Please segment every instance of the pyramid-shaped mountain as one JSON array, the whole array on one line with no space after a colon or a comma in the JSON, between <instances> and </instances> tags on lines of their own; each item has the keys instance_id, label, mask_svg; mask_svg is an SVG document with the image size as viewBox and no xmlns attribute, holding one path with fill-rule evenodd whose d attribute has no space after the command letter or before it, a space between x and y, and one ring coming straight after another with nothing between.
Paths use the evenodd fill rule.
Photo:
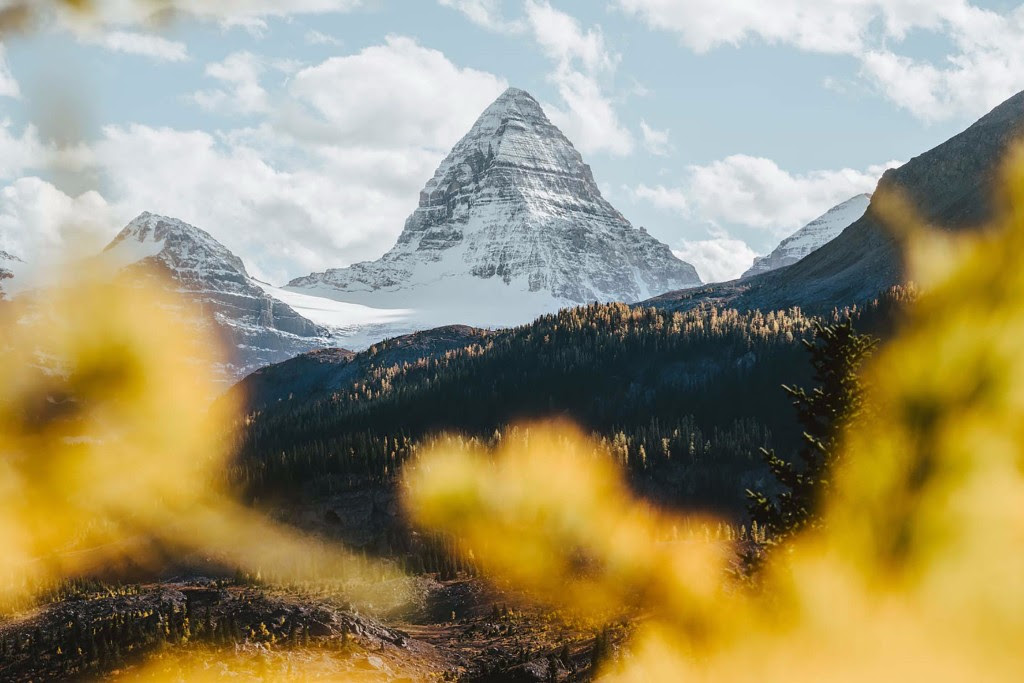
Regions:
<instances>
[{"instance_id":1,"label":"pyramid-shaped mountain","mask_svg":"<svg viewBox=\"0 0 1024 683\"><path fill-rule=\"evenodd\" d=\"M221 368L225 380L236 380L260 367L285 360L328 344L328 331L303 317L289 306L267 294L261 286L249 276L241 259L203 230L176 219L145 212L128 224L104 251L103 257L109 264L143 278L156 271L170 281L173 288L199 306L208 323L212 323L229 354L229 367Z\"/></svg>"},{"instance_id":2,"label":"pyramid-shaped mountain","mask_svg":"<svg viewBox=\"0 0 1024 683\"><path fill-rule=\"evenodd\" d=\"M548 119L538 102L523 90L509 89L484 111L467 135L454 147L421 192L419 206L408 219L396 245L380 259L297 279L289 287L336 299L383 306L465 307L519 305L528 317L563 306L595 301L638 301L665 291L700 285L695 268L675 257L667 246L629 223L601 194L590 169L568 139Z\"/></svg>"}]
</instances>

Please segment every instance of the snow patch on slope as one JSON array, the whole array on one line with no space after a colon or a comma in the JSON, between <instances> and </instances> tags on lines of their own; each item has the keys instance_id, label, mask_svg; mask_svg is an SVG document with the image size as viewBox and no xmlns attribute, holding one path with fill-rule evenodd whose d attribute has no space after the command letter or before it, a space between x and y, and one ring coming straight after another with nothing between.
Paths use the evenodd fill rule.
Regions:
<instances>
[{"instance_id":1,"label":"snow patch on slope","mask_svg":"<svg viewBox=\"0 0 1024 683\"><path fill-rule=\"evenodd\" d=\"M387 309L340 301L317 295L314 290L300 292L276 287L257 281L267 294L288 305L300 315L328 330L331 344L354 351L362 350L386 338L408 333L420 329L415 309Z\"/></svg>"},{"instance_id":2,"label":"snow patch on slope","mask_svg":"<svg viewBox=\"0 0 1024 683\"><path fill-rule=\"evenodd\" d=\"M12 297L21 292L27 285L26 271L28 270L26 264L19 258L4 251L0 251L0 300Z\"/></svg>"},{"instance_id":3,"label":"snow patch on slope","mask_svg":"<svg viewBox=\"0 0 1024 683\"><path fill-rule=\"evenodd\" d=\"M511 290L499 282L479 282L468 301L463 283L455 281L442 281L433 286L365 296L375 305L336 300L338 292L329 287L312 287L299 290L261 285L267 293L287 304L302 316L329 329L332 344L354 351L362 350L384 339L449 325L462 325L493 329L527 324L543 314L556 312L567 305L543 294ZM487 307L478 304L478 297L491 302ZM362 298L358 293L347 297L357 301Z\"/></svg>"},{"instance_id":4,"label":"snow patch on slope","mask_svg":"<svg viewBox=\"0 0 1024 683\"><path fill-rule=\"evenodd\" d=\"M793 264L820 248L836 237L844 230L864 215L870 202L871 194L860 194L834 207L784 240L767 256L755 258L753 266L740 277L746 278Z\"/></svg>"}]
</instances>

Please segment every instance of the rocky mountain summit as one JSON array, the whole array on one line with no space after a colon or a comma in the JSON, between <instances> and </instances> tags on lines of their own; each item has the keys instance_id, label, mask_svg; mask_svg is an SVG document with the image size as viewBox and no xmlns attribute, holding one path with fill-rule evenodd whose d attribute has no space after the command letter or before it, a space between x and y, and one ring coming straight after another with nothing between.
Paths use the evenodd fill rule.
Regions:
<instances>
[{"instance_id":1,"label":"rocky mountain summit","mask_svg":"<svg viewBox=\"0 0 1024 683\"><path fill-rule=\"evenodd\" d=\"M211 320L230 355L230 366L223 369L227 379L237 379L260 367L282 361L327 344L328 331L298 314L289 306L267 294L248 274L242 260L204 231L176 219L145 212L131 222L106 248L102 257L116 267L136 272L142 277L154 269L169 278L177 290L198 304L205 316Z\"/></svg>"},{"instance_id":2,"label":"rocky mountain summit","mask_svg":"<svg viewBox=\"0 0 1024 683\"><path fill-rule=\"evenodd\" d=\"M866 193L857 195L832 208L785 239L767 256L755 258L753 265L740 278L746 278L793 264L825 245L839 235L844 229L863 216L869 204L871 195Z\"/></svg>"},{"instance_id":3,"label":"rocky mountain summit","mask_svg":"<svg viewBox=\"0 0 1024 683\"><path fill-rule=\"evenodd\" d=\"M7 252L0 250L0 301L7 297L4 287L5 281L13 280L19 267L22 263L21 259Z\"/></svg>"},{"instance_id":4,"label":"rocky mountain summit","mask_svg":"<svg viewBox=\"0 0 1024 683\"><path fill-rule=\"evenodd\" d=\"M386 306L429 306L441 303L456 309L477 306L495 307L496 302L521 309L523 322L558 307L594 301L638 301L665 291L700 285L695 268L675 257L667 246L633 226L602 196L589 167L563 133L550 122L538 102L525 91L511 88L490 105L437 169L420 194L419 208L408 218L396 245L380 259L293 280L288 287L346 301ZM449 321L481 324L468 319Z\"/></svg>"}]
</instances>

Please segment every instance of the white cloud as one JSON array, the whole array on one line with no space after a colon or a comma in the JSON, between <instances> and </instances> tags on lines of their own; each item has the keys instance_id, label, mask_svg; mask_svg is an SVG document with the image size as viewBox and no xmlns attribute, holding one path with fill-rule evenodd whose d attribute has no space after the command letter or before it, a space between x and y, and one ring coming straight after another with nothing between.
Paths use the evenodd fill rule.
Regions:
<instances>
[{"instance_id":1,"label":"white cloud","mask_svg":"<svg viewBox=\"0 0 1024 683\"><path fill-rule=\"evenodd\" d=\"M559 70L554 74L553 79L566 106L562 107L549 103L545 103L545 109L552 120L584 154L604 152L619 156L629 155L634 149L633 136L622 125L611 101L604 95L595 79L574 70Z\"/></svg>"},{"instance_id":2,"label":"white cloud","mask_svg":"<svg viewBox=\"0 0 1024 683\"><path fill-rule=\"evenodd\" d=\"M266 111L268 94L259 81L266 68L263 60L250 52L242 51L228 55L223 61L209 64L205 70L206 75L223 83L229 88L204 90L194 93L193 98L202 107L209 110L225 110L245 114L259 113Z\"/></svg>"},{"instance_id":3,"label":"white cloud","mask_svg":"<svg viewBox=\"0 0 1024 683\"><path fill-rule=\"evenodd\" d=\"M547 78L558 90L560 103L544 102L543 107L552 120L584 154L602 152L622 156L630 154L635 146L633 136L620 121L613 99L608 93L610 83L621 57L609 49L599 25L585 30L573 16L554 8L548 0L524 0L525 19L512 21L504 19L502 0L438 0L439 4L459 10L475 23L496 32L519 33L528 30L533 39L555 66Z\"/></svg>"},{"instance_id":4,"label":"white cloud","mask_svg":"<svg viewBox=\"0 0 1024 683\"><path fill-rule=\"evenodd\" d=\"M526 16L534 39L549 58L555 62L555 69L548 78L557 88L565 106L544 104L551 118L585 154L603 151L616 155L629 155L633 150L633 136L621 123L612 100L605 92L601 81L611 78L621 58L606 47L603 34L598 26L585 31L575 18L552 7L548 0L526 0Z\"/></svg>"},{"instance_id":5,"label":"white cloud","mask_svg":"<svg viewBox=\"0 0 1024 683\"><path fill-rule=\"evenodd\" d=\"M690 167L687 191L694 214L709 222L739 224L769 231L777 235L785 235L821 214L825 210L857 194L873 191L884 169L898 165L896 161L862 170L846 168L838 170L819 170L798 174L788 172L769 159L744 155L734 155L707 165Z\"/></svg>"},{"instance_id":6,"label":"white cloud","mask_svg":"<svg viewBox=\"0 0 1024 683\"><path fill-rule=\"evenodd\" d=\"M870 51L862 57L861 73L892 101L921 119L928 121L940 120L954 116L975 116L985 113L1024 87L1024 22L1015 35L1006 43L974 50L950 57L945 68L886 51Z\"/></svg>"},{"instance_id":7,"label":"white cloud","mask_svg":"<svg viewBox=\"0 0 1024 683\"><path fill-rule=\"evenodd\" d=\"M957 116L980 115L1024 87L1024 6L999 11L975 6L966 0L781 0L769 3L710 0L614 0L620 9L641 19L651 27L674 32L687 47L701 53L722 45L736 45L755 39L792 46L813 52L851 55L859 61L861 77L890 100L923 120L937 120ZM922 30L942 36L952 44L952 51L935 61L901 54L897 49L912 30Z\"/></svg>"},{"instance_id":8,"label":"white cloud","mask_svg":"<svg viewBox=\"0 0 1024 683\"><path fill-rule=\"evenodd\" d=\"M610 52L606 46L603 34L599 26L585 31L576 19L570 15L553 8L547 0L526 0L527 17L535 39L549 57L561 64L569 64L577 60L585 71L592 73L613 70L620 60L619 56Z\"/></svg>"},{"instance_id":9,"label":"white cloud","mask_svg":"<svg viewBox=\"0 0 1024 683\"><path fill-rule=\"evenodd\" d=\"M502 0L438 0L440 5L458 10L474 23L489 30L507 33L520 33L525 29L522 21L510 21L505 19L502 10Z\"/></svg>"},{"instance_id":10,"label":"white cloud","mask_svg":"<svg viewBox=\"0 0 1024 683\"><path fill-rule=\"evenodd\" d=\"M644 145L648 152L657 156L667 156L670 150L669 134L669 130L658 130L651 127L647 124L645 120L641 120L640 124Z\"/></svg>"},{"instance_id":11,"label":"white cloud","mask_svg":"<svg viewBox=\"0 0 1024 683\"><path fill-rule=\"evenodd\" d=\"M25 128L20 134L14 132L10 120L0 118L0 180L12 180L23 174L28 170L39 168L44 164L47 157L47 151L40 141L36 129L30 126Z\"/></svg>"},{"instance_id":12,"label":"white cloud","mask_svg":"<svg viewBox=\"0 0 1024 683\"><path fill-rule=\"evenodd\" d=\"M652 94L652 91L646 86L635 78L632 78L631 94L637 97L643 98L648 97Z\"/></svg>"},{"instance_id":13,"label":"white cloud","mask_svg":"<svg viewBox=\"0 0 1024 683\"><path fill-rule=\"evenodd\" d=\"M507 81L485 72L456 66L442 52L422 47L413 38L389 36L384 45L372 46L354 55L331 58L321 64L298 71L289 85L288 91L293 101L308 106L315 118L293 111L288 113L292 133L352 144L388 148L415 146L448 151L469 128L482 111L507 87Z\"/></svg>"},{"instance_id":14,"label":"white cloud","mask_svg":"<svg viewBox=\"0 0 1024 683\"><path fill-rule=\"evenodd\" d=\"M147 57L161 61L180 62L188 59L187 47L184 43L168 39L154 34L129 31L112 31L95 35L83 36L84 41L112 51Z\"/></svg>"},{"instance_id":15,"label":"white cloud","mask_svg":"<svg viewBox=\"0 0 1024 683\"><path fill-rule=\"evenodd\" d=\"M784 42L807 50L842 53L856 50L861 44L861 32L876 12L872 6L882 3L867 0L780 0L770 3L733 0L614 0L619 8L642 19L653 28L668 30L678 34L682 42L697 52L704 52L721 45L737 45L755 36L769 42ZM921 4L922 0L907 0L906 4Z\"/></svg>"},{"instance_id":16,"label":"white cloud","mask_svg":"<svg viewBox=\"0 0 1024 683\"><path fill-rule=\"evenodd\" d=\"M341 46L343 41L335 37L317 30L310 30L305 35L304 39L307 44L314 45Z\"/></svg>"},{"instance_id":17,"label":"white cloud","mask_svg":"<svg viewBox=\"0 0 1024 683\"><path fill-rule=\"evenodd\" d=\"M847 168L836 170L817 170L806 173L791 173L781 168L773 160L745 155L735 155L704 165L691 165L680 187L638 185L627 190L633 199L712 226L740 226L777 237L786 236L832 207L857 194L873 191L884 170L900 165L894 161L860 170Z\"/></svg>"},{"instance_id":18,"label":"white cloud","mask_svg":"<svg viewBox=\"0 0 1024 683\"><path fill-rule=\"evenodd\" d=\"M99 0L93 3L93 23L112 25L149 24L170 12L189 15L200 19L218 22L226 26L237 26L248 27L257 26L267 18L352 11L366 4L364 0L245 0L164 0L158 3L140 2L136 0ZM67 22L79 24L83 21L80 13L70 10L63 13Z\"/></svg>"},{"instance_id":19,"label":"white cloud","mask_svg":"<svg viewBox=\"0 0 1024 683\"><path fill-rule=\"evenodd\" d=\"M685 214L689 208L686 191L680 188L667 188L663 185L651 186L641 184L633 188L625 188L633 199L649 203L659 209Z\"/></svg>"},{"instance_id":20,"label":"white cloud","mask_svg":"<svg viewBox=\"0 0 1024 683\"><path fill-rule=\"evenodd\" d=\"M21 94L19 85L12 73L7 62L4 44L0 43L0 96L15 98L19 98Z\"/></svg>"},{"instance_id":21,"label":"white cloud","mask_svg":"<svg viewBox=\"0 0 1024 683\"><path fill-rule=\"evenodd\" d=\"M752 266L753 259L758 255L744 241L724 236L706 240L683 241L678 249L673 250L676 256L694 266L704 283L722 282L735 279Z\"/></svg>"},{"instance_id":22,"label":"white cloud","mask_svg":"<svg viewBox=\"0 0 1024 683\"><path fill-rule=\"evenodd\" d=\"M76 197L70 197L48 182L36 177L22 177L0 189L0 249L19 256L31 266L46 263L54 265L67 256L69 252L89 253L100 249L114 234L117 223L112 209L98 193L91 191Z\"/></svg>"},{"instance_id":23,"label":"white cloud","mask_svg":"<svg viewBox=\"0 0 1024 683\"><path fill-rule=\"evenodd\" d=\"M261 39L265 37L269 27L266 19L261 16L255 15L238 15L236 16L227 16L220 18L219 23L221 27L225 31L236 28L242 29L256 39Z\"/></svg>"},{"instance_id":24,"label":"white cloud","mask_svg":"<svg viewBox=\"0 0 1024 683\"><path fill-rule=\"evenodd\" d=\"M109 206L99 194L93 191L70 197L50 182L32 174L46 170L52 171L64 168L72 168L85 162L89 156L89 150L75 146L60 149L51 144L42 144L35 126L27 126L18 133L9 120L0 120L0 250L15 254L29 264L23 275L28 278L23 284L33 282L37 274L34 266L45 262L54 266L66 256L69 250L96 250L112 237L116 222Z\"/></svg>"}]
</instances>

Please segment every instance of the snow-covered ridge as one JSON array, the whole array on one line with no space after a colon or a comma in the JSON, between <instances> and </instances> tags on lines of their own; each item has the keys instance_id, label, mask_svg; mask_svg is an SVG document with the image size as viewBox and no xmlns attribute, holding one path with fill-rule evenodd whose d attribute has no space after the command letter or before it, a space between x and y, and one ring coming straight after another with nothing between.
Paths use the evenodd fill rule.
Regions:
<instances>
[{"instance_id":1,"label":"snow-covered ridge","mask_svg":"<svg viewBox=\"0 0 1024 683\"><path fill-rule=\"evenodd\" d=\"M746 278L793 264L820 248L835 238L846 228L863 216L871 200L871 194L859 194L838 205L786 238L767 256L755 258L753 266L740 277Z\"/></svg>"},{"instance_id":2,"label":"snow-covered ridge","mask_svg":"<svg viewBox=\"0 0 1024 683\"><path fill-rule=\"evenodd\" d=\"M145 212L129 223L105 250L101 257L114 267L144 277L154 269L166 275L176 290L197 304L215 326L230 353L230 367L225 369L226 379L237 379L264 365L285 360L301 353L331 344L329 330L306 319L285 303L268 294L259 283L249 276L242 260L205 231L177 219Z\"/></svg>"},{"instance_id":3,"label":"snow-covered ridge","mask_svg":"<svg viewBox=\"0 0 1024 683\"><path fill-rule=\"evenodd\" d=\"M243 261L206 232L196 227L174 218L144 212L125 227L104 251L104 257L117 267L123 267L152 259L162 264L171 271L175 279L185 282L216 282L222 285L229 283L237 285L239 290L252 289Z\"/></svg>"},{"instance_id":4,"label":"snow-covered ridge","mask_svg":"<svg viewBox=\"0 0 1024 683\"><path fill-rule=\"evenodd\" d=\"M516 311L515 319L503 323L524 322L558 307L600 300L638 301L662 292L701 284L694 268L675 257L668 247L630 224L600 193L590 169L568 139L549 121L539 104L526 92L512 87L490 105L437 169L420 194L419 206L408 219L396 245L380 259L292 280L291 289L381 308L426 308L451 311L450 320L434 319L443 323L486 324L488 320L466 317Z\"/></svg>"},{"instance_id":5,"label":"snow-covered ridge","mask_svg":"<svg viewBox=\"0 0 1024 683\"><path fill-rule=\"evenodd\" d=\"M17 278L25 264L21 259L5 251L0 250L0 301L12 294L13 294L16 288L14 281Z\"/></svg>"}]
</instances>

